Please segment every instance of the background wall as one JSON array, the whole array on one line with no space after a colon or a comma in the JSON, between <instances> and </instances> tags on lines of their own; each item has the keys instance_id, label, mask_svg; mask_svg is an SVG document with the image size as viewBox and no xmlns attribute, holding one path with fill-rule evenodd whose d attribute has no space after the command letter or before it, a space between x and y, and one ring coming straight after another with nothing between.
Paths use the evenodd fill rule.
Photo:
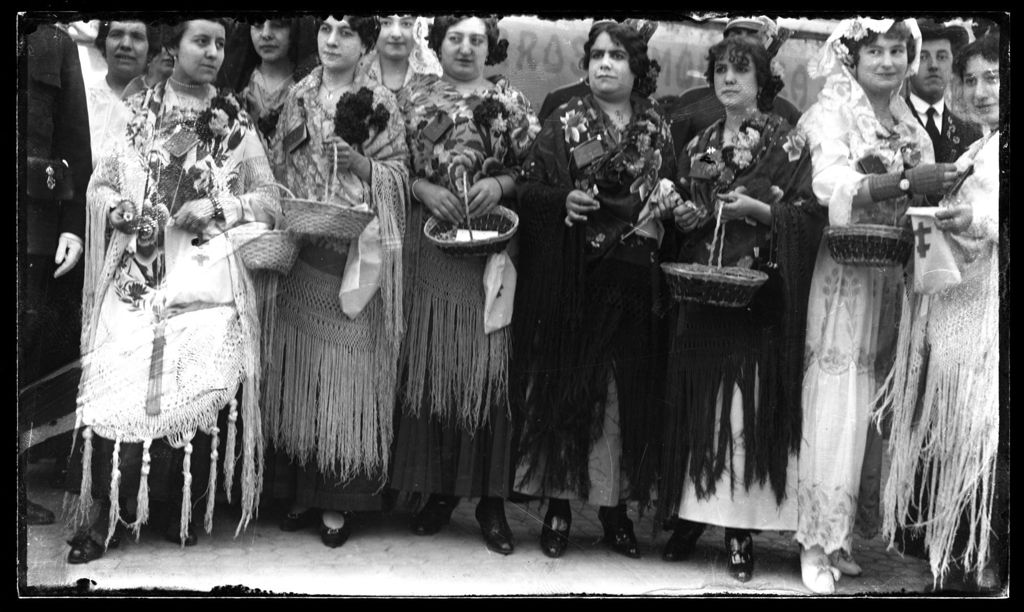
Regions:
<instances>
[{"instance_id":1,"label":"background wall","mask_svg":"<svg viewBox=\"0 0 1024 612\"><path fill-rule=\"evenodd\" d=\"M550 20L526 16L503 18L498 24L503 36L509 40L508 59L502 65L489 67L489 74L505 74L538 108L547 92L582 79L585 75L579 64L592 19ZM706 85L703 75L706 68L706 50L722 38L722 23L672 22L662 21L649 44L650 55L662 65L656 97L678 94L689 89ZM777 58L783 67L785 88L781 94L802 110L814 102L825 80L809 80L805 67L819 51L824 41L812 39L790 39L780 49Z\"/></svg>"}]
</instances>

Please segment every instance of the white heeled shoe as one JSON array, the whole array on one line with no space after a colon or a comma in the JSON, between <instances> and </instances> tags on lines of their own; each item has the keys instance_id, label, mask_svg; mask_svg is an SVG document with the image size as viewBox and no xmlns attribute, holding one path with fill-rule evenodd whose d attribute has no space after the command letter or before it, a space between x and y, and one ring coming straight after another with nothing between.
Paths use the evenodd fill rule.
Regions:
<instances>
[{"instance_id":1,"label":"white heeled shoe","mask_svg":"<svg viewBox=\"0 0 1024 612\"><path fill-rule=\"evenodd\" d=\"M800 555L802 580L805 586L814 593L826 595L835 594L836 584L841 574L840 570L834 567L829 563L829 559L821 547L817 546L808 549L801 549Z\"/></svg>"},{"instance_id":2,"label":"white heeled shoe","mask_svg":"<svg viewBox=\"0 0 1024 612\"><path fill-rule=\"evenodd\" d=\"M849 552L844 549L840 548L829 555L829 561L833 567L838 569L843 574L849 576L859 576L863 573L862 569Z\"/></svg>"}]
</instances>

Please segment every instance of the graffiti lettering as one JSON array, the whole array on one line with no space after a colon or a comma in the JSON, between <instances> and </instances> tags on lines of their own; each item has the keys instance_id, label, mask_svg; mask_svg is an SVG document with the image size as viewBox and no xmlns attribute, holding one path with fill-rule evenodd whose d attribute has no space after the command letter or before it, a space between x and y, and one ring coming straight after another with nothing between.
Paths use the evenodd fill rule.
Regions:
<instances>
[{"instance_id":1,"label":"graffiti lettering","mask_svg":"<svg viewBox=\"0 0 1024 612\"><path fill-rule=\"evenodd\" d=\"M524 69L524 61L526 64L526 68L530 70L536 69L536 62L533 56L533 50L538 40L537 34L529 30L521 30L520 33L515 70L520 71Z\"/></svg>"}]
</instances>

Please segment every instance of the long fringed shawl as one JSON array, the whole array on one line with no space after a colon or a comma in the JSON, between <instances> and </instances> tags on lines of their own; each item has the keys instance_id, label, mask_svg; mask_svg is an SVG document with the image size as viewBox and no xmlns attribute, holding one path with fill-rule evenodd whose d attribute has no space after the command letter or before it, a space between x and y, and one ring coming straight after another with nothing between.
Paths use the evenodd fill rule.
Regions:
<instances>
[{"instance_id":1,"label":"long fringed shawl","mask_svg":"<svg viewBox=\"0 0 1024 612\"><path fill-rule=\"evenodd\" d=\"M314 460L322 472L345 482L361 474L376 479L389 468L399 351L404 330L403 303L403 239L408 188L406 166L408 155L402 118L393 95L381 85L365 82L374 91L375 103L384 105L389 112L388 126L362 144L365 156L371 160L371 207L376 211L380 226L382 249L380 291L357 318L351 321L341 310L337 292L343 270L338 268L334 280L325 275L323 283L315 283L316 274L299 261L292 277L283 281L266 389L265 424L268 439L278 448L306 463ZM332 111L320 108L314 97L323 69L316 69L288 94L273 152L279 177L300 197L318 198L323 185L310 179L309 171L330 172L330 164L312 143L291 155L284 155L282 138L299 118L296 101L301 95L306 101L311 142L334 123ZM332 245L332 249L348 252L348 242Z\"/></svg>"},{"instance_id":2,"label":"long fringed shawl","mask_svg":"<svg viewBox=\"0 0 1024 612\"><path fill-rule=\"evenodd\" d=\"M401 353L401 397L407 414L419 415L426 409L444 423L455 423L464 431L476 431L487 424L492 407L501 407L508 412L508 371L510 355L510 332L507 327L489 334L484 333L484 258L455 258L442 253L423 237L423 227L429 213L420 205L413 206L406 236L406 300L407 332ZM500 76L491 78L496 87L486 93L465 96L446 82L433 75L414 76L399 95L406 120L413 174L458 193L452 178L459 165L466 167L470 180L479 180L481 176L517 175L538 127L527 98ZM486 100L498 103L508 114L503 128L478 126L473 112ZM421 133L441 110L453 118L454 126L435 144Z\"/></svg>"},{"instance_id":3,"label":"long fringed shawl","mask_svg":"<svg viewBox=\"0 0 1024 612\"><path fill-rule=\"evenodd\" d=\"M526 167L526 181L519 186L521 254L521 273L515 302L515 400L522 418L519 453L527 467L520 480L532 481L539 466L543 464L542 487L553 490L572 490L585 497L590 487L588 469L590 449L602 433L608 378L613 377L617 387L622 438L622 459L632 498L648 501L654 483L660 451L662 419L656 396L662 374L658 371L659 321L654 312L660 284L654 242L635 235L623 245L616 240L630 224L603 209L590 215L589 223L617 231L605 256L588 262L589 237L587 224L565 227L565 199L575 183L569 168L570 155L561 119L575 103L571 100L545 122ZM676 167L670 138L666 137L659 177L671 178ZM602 193L630 205L634 222L642 202L624 185L624 194ZM649 101L634 98L634 117L646 116Z\"/></svg>"},{"instance_id":4,"label":"long fringed shawl","mask_svg":"<svg viewBox=\"0 0 1024 612\"><path fill-rule=\"evenodd\" d=\"M933 576L940 585L954 560L962 564L965 573L974 572L980 578L988 560L999 432L999 303L998 138L994 137L975 159L975 174L966 180L955 200L973 205L975 222L965 235L949 235L963 279L960 285L926 297L912 292L912 282L906 282L896 360L881 390L876 418L881 419L891 413L891 467L884 494L883 535L893 544L898 528L923 527ZM960 558L954 542L962 520L968 521L969 538ZM915 523L910 513L913 507L927 508L927 515ZM924 473L924 486L915 491L915 473Z\"/></svg>"},{"instance_id":5,"label":"long fringed shawl","mask_svg":"<svg viewBox=\"0 0 1024 612\"><path fill-rule=\"evenodd\" d=\"M113 290L115 272L131 241L131 236L114 231L106 243L107 213L121 198L138 198L146 183L146 140L139 143L119 143L94 172L87 196L86 284L83 299L83 370L80 384L76 426L84 426L83 481L78 502L69 520L73 525L87 522L91 506L91 439L94 434L116 441L110 488L111 518L118 519L120 473L117 463L119 443L142 442L145 448L139 492L137 521L132 525L136 534L148 518L148 446L154 438L165 437L172 446L186 449L181 528L187 526L191 510L190 441L198 430L216 435L218 412L231 403L230 426L224 464L224 488L230 500L234 477L236 409L232 400L240 383L244 389L241 414L244 421L241 515L236 535L256 516L263 478L263 444L259 406L260 368L260 326L252 278L235 253L229 256L233 305L188 310L178 316L196 325L222 326L223 345L215 348L210 376L198 381L162 376L164 407L175 407L176 419L145 416L147 380L150 372L149 351L133 351L127 362L113 363L100 359L114 356L104 348L104 296ZM233 185L247 210L276 215L279 200L270 185L272 178L256 134L244 113L238 117L242 125L242 145L234 154L240 155L238 180ZM139 93L135 112L147 112L153 100L159 113L164 85ZM111 395L111 385L123 385L126 391L116 409L93 403ZM205 527L211 529L213 505L207 503ZM197 386L204 382L218 385L205 391ZM222 318L225 307L234 311L227 321ZM215 450L210 457L215 472L218 454ZM119 521L111 520L108 541ZM188 354L177 368L189 368ZM143 394L126 392L136 390L141 379ZM181 329L185 341L193 330ZM174 327L176 317L169 318L168 328ZM146 361L131 359L146 353ZM127 404L129 396L142 403ZM165 356L174 355L175 344ZM145 349L152 343L139 341ZM211 488L217 480L211 476Z\"/></svg>"},{"instance_id":6,"label":"long fringed shawl","mask_svg":"<svg viewBox=\"0 0 1024 612\"><path fill-rule=\"evenodd\" d=\"M782 199L772 204L772 225L763 239L741 220L729 222L726 231L727 240L725 265L734 265L739 258L753 255L753 245L765 239L760 263L775 262L777 269L768 268L769 279L746 309L739 310L680 304L668 359L666 423L659 510L659 516L676 514L685 479L691 479L700 499L716 494L716 483L728 469L731 488L769 482L780 505L787 489L786 473L791 454L798 454L801 441L801 390L804 335L809 282L826 214L811 192L809 154L790 158L782 146L791 128L780 117L768 117L752 165L740 173L730 188L746 185L750 196L767 201L767 189L774 185L782 191ZM738 386L743 398L744 482L733 480L733 441L730 409L733 391ZM684 239L681 260L706 263L706 238L699 230ZM691 145L688 155L701 155L719 130L721 120L711 126ZM705 181L690 181L691 190L706 189ZM681 162L681 175L689 176L689 159ZM721 387L722 404L715 400Z\"/></svg>"}]
</instances>

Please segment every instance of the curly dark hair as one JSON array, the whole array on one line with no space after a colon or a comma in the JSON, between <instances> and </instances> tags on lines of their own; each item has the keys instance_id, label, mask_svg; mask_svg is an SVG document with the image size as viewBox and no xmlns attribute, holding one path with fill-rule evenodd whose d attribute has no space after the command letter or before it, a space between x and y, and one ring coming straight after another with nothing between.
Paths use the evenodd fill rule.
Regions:
<instances>
[{"instance_id":1,"label":"curly dark hair","mask_svg":"<svg viewBox=\"0 0 1024 612\"><path fill-rule=\"evenodd\" d=\"M145 23L148 48L147 51L147 60L151 59L159 53L161 48L161 41L160 30L152 24L139 19L124 18L119 20L103 21L102 20L98 28L94 46L100 51L102 56L106 59L106 50L105 46L109 33L112 21L129 22L138 22Z\"/></svg>"},{"instance_id":2,"label":"curly dark hair","mask_svg":"<svg viewBox=\"0 0 1024 612\"><path fill-rule=\"evenodd\" d=\"M715 64L720 61L727 61L738 67L744 67L752 63L754 69L758 91L756 100L758 109L763 112L772 111L777 94L783 89L784 84L781 78L772 74L769 54L756 38L749 36L732 36L724 39L710 48L707 57L708 64L705 74L705 78L709 86L714 89Z\"/></svg>"},{"instance_id":3,"label":"curly dark hair","mask_svg":"<svg viewBox=\"0 0 1024 612\"><path fill-rule=\"evenodd\" d=\"M855 70L859 63L859 52L861 48L873 44L881 36L897 39L906 43L908 62L917 54L916 43L907 25L902 21L896 21L884 35L873 31L868 31L867 35L858 40L841 36L840 41L849 51L849 60L846 64L851 70Z\"/></svg>"},{"instance_id":4,"label":"curly dark hair","mask_svg":"<svg viewBox=\"0 0 1024 612\"><path fill-rule=\"evenodd\" d=\"M264 21L276 21L289 28L289 47L287 53L288 58L293 65L297 65L300 59L299 54L300 39L302 35L301 28L301 18L271 19L253 19L252 18L244 20L244 25L249 28L256 27L262 28ZM260 64L260 59L252 40L251 34L247 33L246 37L246 54L245 63L256 65Z\"/></svg>"},{"instance_id":5,"label":"curly dark hair","mask_svg":"<svg viewBox=\"0 0 1024 612\"><path fill-rule=\"evenodd\" d=\"M488 50L485 65L489 66L503 63L507 57L508 40L500 37L500 31L498 27L499 18L495 16L486 17L477 15L439 15L434 18L427 36L428 45L440 59L442 44L449 28L462 21L475 17L480 18L485 24L488 43Z\"/></svg>"},{"instance_id":6,"label":"curly dark hair","mask_svg":"<svg viewBox=\"0 0 1024 612\"><path fill-rule=\"evenodd\" d=\"M1000 54L998 36L994 35L986 35L963 47L956 56L953 65L953 73L962 81L964 77L964 73L968 62L972 58L980 55L985 60L998 64L1000 63Z\"/></svg>"},{"instance_id":7,"label":"curly dark hair","mask_svg":"<svg viewBox=\"0 0 1024 612\"><path fill-rule=\"evenodd\" d=\"M230 30L230 25L226 19L222 18L201 18L199 19L185 19L175 24L170 27L166 37L162 42L163 47L169 49L175 49L179 47L183 36L189 24L193 21L210 21L221 25L224 29L226 35Z\"/></svg>"},{"instance_id":8,"label":"curly dark hair","mask_svg":"<svg viewBox=\"0 0 1024 612\"><path fill-rule=\"evenodd\" d=\"M635 78L633 91L645 97L652 95L656 90L658 77L661 68L658 62L649 58L647 42L640 33L626 25L608 21L595 23L591 28L584 46L584 53L579 65L585 71L589 71L590 55L591 50L596 40L602 33L606 33L613 42L623 47L627 54L629 67Z\"/></svg>"}]
</instances>

